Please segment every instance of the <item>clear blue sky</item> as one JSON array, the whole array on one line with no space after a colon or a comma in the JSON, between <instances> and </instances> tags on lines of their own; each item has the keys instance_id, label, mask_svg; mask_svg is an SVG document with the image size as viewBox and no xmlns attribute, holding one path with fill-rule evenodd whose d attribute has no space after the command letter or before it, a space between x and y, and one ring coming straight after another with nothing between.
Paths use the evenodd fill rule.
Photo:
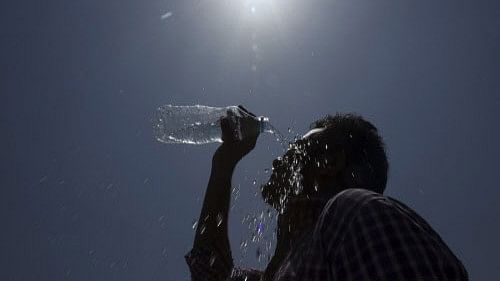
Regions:
<instances>
[{"instance_id":1,"label":"clear blue sky","mask_svg":"<svg viewBox=\"0 0 500 281\"><path fill-rule=\"evenodd\" d=\"M0 3L1 66L0 71L1 180L0 213L0 280L188 280L188 271L182 256L190 248L194 234L191 225L198 216L215 145L195 146L163 145L154 141L149 119L157 106L164 104L244 105L256 114L269 116L272 123L284 132L290 127L293 135L305 132L310 122L328 113L356 111L378 125L387 143L391 166L387 194L405 202L430 222L469 269L471 280L494 280L498 275L500 195L498 166L500 137L497 114L500 103L500 8L497 1L321 0L195 0L169 1L91 0L73 1L61 0L31 1L19 0ZM263 268L266 262L257 262L252 244L246 256L241 253L240 242L249 237L243 217L266 209L253 194L266 177L264 170L281 150L271 137L262 135L255 150L239 166L232 182L241 189L231 218L233 254L238 263Z\"/></svg>"}]
</instances>

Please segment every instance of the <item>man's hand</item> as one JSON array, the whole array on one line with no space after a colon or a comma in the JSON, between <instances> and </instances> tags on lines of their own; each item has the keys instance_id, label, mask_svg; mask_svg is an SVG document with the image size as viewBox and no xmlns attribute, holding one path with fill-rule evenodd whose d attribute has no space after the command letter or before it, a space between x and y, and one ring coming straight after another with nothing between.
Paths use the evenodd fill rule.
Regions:
<instances>
[{"instance_id":1,"label":"man's hand","mask_svg":"<svg viewBox=\"0 0 500 281\"><path fill-rule=\"evenodd\" d=\"M214 156L215 159L223 161L228 161L231 163L235 164L240 160L254 148L258 137L260 133L260 123L256 116L240 105L238 108L238 112L234 112L230 110L227 113L227 117L223 117L221 120L222 137L223 143L217 150Z\"/></svg>"}]
</instances>

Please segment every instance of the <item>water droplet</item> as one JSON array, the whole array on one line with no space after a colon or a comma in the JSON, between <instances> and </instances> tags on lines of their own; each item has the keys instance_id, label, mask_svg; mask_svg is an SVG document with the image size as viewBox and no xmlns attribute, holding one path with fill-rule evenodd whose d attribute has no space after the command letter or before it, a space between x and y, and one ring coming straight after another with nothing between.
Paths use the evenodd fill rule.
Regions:
<instances>
[{"instance_id":1,"label":"water droplet","mask_svg":"<svg viewBox=\"0 0 500 281\"><path fill-rule=\"evenodd\" d=\"M192 224L192 228L193 230L197 228L198 222L196 219Z\"/></svg>"},{"instance_id":2,"label":"water droplet","mask_svg":"<svg viewBox=\"0 0 500 281\"><path fill-rule=\"evenodd\" d=\"M47 180L47 176L42 176L44 177L40 178L39 183L42 183Z\"/></svg>"},{"instance_id":3,"label":"water droplet","mask_svg":"<svg viewBox=\"0 0 500 281\"><path fill-rule=\"evenodd\" d=\"M252 183L254 184L252 185L256 185L256 183L257 183L255 179L254 179Z\"/></svg>"},{"instance_id":4,"label":"water droplet","mask_svg":"<svg viewBox=\"0 0 500 281\"><path fill-rule=\"evenodd\" d=\"M289 126L287 130L288 130L288 133L291 133L292 131L292 130Z\"/></svg>"},{"instance_id":5,"label":"water droplet","mask_svg":"<svg viewBox=\"0 0 500 281\"><path fill-rule=\"evenodd\" d=\"M267 169L264 169L264 171L266 174L269 173L269 169L265 168Z\"/></svg>"},{"instance_id":6,"label":"water droplet","mask_svg":"<svg viewBox=\"0 0 500 281\"><path fill-rule=\"evenodd\" d=\"M257 227L257 232L258 234L262 234L264 230L264 224L261 222L260 222Z\"/></svg>"},{"instance_id":7,"label":"water droplet","mask_svg":"<svg viewBox=\"0 0 500 281\"><path fill-rule=\"evenodd\" d=\"M219 213L217 216L217 227L218 227L222 224L223 220L222 214Z\"/></svg>"},{"instance_id":8,"label":"water droplet","mask_svg":"<svg viewBox=\"0 0 500 281\"><path fill-rule=\"evenodd\" d=\"M240 246L241 249L246 248L248 246L248 242L245 240L243 241L241 241Z\"/></svg>"},{"instance_id":9,"label":"water droplet","mask_svg":"<svg viewBox=\"0 0 500 281\"><path fill-rule=\"evenodd\" d=\"M125 269L128 267L128 260L125 260L123 263L122 268Z\"/></svg>"},{"instance_id":10,"label":"water droplet","mask_svg":"<svg viewBox=\"0 0 500 281\"><path fill-rule=\"evenodd\" d=\"M171 11L167 12L161 15L161 19L164 20L168 19L169 18L173 15L173 12L169 12Z\"/></svg>"}]
</instances>

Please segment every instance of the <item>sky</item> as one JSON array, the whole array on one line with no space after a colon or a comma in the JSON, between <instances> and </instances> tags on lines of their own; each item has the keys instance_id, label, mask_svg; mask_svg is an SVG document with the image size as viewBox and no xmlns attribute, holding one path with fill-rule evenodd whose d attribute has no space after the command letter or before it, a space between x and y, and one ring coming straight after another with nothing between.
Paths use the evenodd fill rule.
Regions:
<instances>
[{"instance_id":1,"label":"sky","mask_svg":"<svg viewBox=\"0 0 500 281\"><path fill-rule=\"evenodd\" d=\"M0 195L0 280L190 280L183 256L191 247L194 234L192 226L198 216L210 171L211 157L218 145L168 145L155 142L150 120L156 108L164 104L225 106L242 104L257 115L265 115L281 131L291 136L303 134L314 119L338 112L356 112L376 124L385 140L390 163L389 179L386 194L404 202L426 219L467 267L471 280L493 280L500 272L497 262L500 251L498 168L500 136L496 116L500 101L500 6L497 1L321 0L237 0L71 1L59 0L33 1L19 0L0 3L1 66L0 71L0 126L1 132ZM235 196L230 219L230 238L236 265L265 268L266 261L256 258L254 242L243 248L239 244L251 240L247 222L267 208L255 193L268 176L264 171L282 151L272 135L262 134L253 152L240 161L233 178ZM272 235L273 226L268 224L265 235Z\"/></svg>"}]
</instances>

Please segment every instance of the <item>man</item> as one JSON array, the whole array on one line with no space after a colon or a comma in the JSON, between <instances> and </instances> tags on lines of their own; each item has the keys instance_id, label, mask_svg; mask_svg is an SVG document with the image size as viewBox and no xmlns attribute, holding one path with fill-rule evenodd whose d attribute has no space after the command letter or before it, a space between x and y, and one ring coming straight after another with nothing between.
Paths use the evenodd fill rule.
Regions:
<instances>
[{"instance_id":1,"label":"man","mask_svg":"<svg viewBox=\"0 0 500 281\"><path fill-rule=\"evenodd\" d=\"M213 155L212 170L195 236L193 248L185 257L190 268L192 280L267 280L364 280L468 280L467 272L461 263L431 227L419 215L397 200L381 195L386 187L388 164L383 143L375 127L359 116L351 114L340 114L326 117L313 123L310 131L299 140L292 144L284 156L273 161L273 172L268 182L262 188L263 199L279 211L276 251L264 272L234 268L230 248L227 229L232 174L237 163L254 148L258 136L257 123L253 115L240 106L241 115L235 123L235 115L221 119L223 143ZM236 123L247 137L240 141L236 136Z\"/></svg>"}]
</instances>

